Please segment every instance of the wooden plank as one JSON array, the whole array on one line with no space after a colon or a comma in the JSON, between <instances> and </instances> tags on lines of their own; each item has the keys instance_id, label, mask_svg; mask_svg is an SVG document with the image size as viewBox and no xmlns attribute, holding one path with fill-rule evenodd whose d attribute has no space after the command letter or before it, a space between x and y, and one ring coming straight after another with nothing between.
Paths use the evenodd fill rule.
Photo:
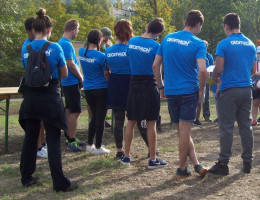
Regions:
<instances>
[{"instance_id":1,"label":"wooden plank","mask_svg":"<svg viewBox=\"0 0 260 200\"><path fill-rule=\"evenodd\" d=\"M20 94L18 92L18 87L0 87L0 98L10 98L11 95L16 95Z\"/></svg>"}]
</instances>

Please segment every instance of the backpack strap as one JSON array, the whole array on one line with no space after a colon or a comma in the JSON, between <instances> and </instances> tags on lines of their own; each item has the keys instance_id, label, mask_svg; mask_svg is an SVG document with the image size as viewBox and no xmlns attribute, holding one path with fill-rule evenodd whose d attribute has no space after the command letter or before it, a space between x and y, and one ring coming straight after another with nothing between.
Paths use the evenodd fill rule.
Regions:
<instances>
[{"instance_id":1,"label":"backpack strap","mask_svg":"<svg viewBox=\"0 0 260 200\"><path fill-rule=\"evenodd\" d=\"M46 44L45 42L42 48L42 49L40 50L45 52L51 43L52 42L47 41Z\"/></svg>"},{"instance_id":2,"label":"backpack strap","mask_svg":"<svg viewBox=\"0 0 260 200\"><path fill-rule=\"evenodd\" d=\"M31 44L27 44L29 45L26 45L26 48L29 54L32 52L33 52L33 50Z\"/></svg>"}]
</instances>

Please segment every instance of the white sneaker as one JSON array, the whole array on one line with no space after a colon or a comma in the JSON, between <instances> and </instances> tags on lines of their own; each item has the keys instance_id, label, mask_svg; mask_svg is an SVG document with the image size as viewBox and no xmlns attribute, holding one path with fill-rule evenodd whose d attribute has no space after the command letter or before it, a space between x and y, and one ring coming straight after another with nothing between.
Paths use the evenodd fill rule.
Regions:
<instances>
[{"instance_id":1,"label":"white sneaker","mask_svg":"<svg viewBox=\"0 0 260 200\"><path fill-rule=\"evenodd\" d=\"M86 152L90 152L94 151L95 147L95 145L93 143L91 146L89 145L86 146Z\"/></svg>"},{"instance_id":2,"label":"white sneaker","mask_svg":"<svg viewBox=\"0 0 260 200\"><path fill-rule=\"evenodd\" d=\"M109 154L110 152L111 151L101 146L102 147L98 149L96 148L95 148L93 153L94 153L95 156L105 154Z\"/></svg>"},{"instance_id":3,"label":"white sneaker","mask_svg":"<svg viewBox=\"0 0 260 200\"><path fill-rule=\"evenodd\" d=\"M43 148L47 150L47 144L44 144L46 145L41 148Z\"/></svg>"},{"instance_id":4,"label":"white sneaker","mask_svg":"<svg viewBox=\"0 0 260 200\"><path fill-rule=\"evenodd\" d=\"M42 150L37 150L37 156L43 158L48 158L48 154L47 149L43 148L40 149Z\"/></svg>"}]
</instances>

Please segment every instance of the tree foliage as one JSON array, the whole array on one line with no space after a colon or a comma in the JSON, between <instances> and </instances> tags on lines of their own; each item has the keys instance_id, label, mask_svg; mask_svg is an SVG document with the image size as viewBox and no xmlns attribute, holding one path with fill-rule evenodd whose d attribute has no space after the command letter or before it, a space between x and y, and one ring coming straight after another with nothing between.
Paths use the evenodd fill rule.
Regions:
<instances>
[{"instance_id":1,"label":"tree foliage","mask_svg":"<svg viewBox=\"0 0 260 200\"><path fill-rule=\"evenodd\" d=\"M183 29L184 21L187 14L191 9L196 9L201 10L205 18L205 22L203 26L202 32L197 36L209 42L209 52L214 54L218 42L226 37L223 30L223 20L226 13L235 12L241 17L241 31L254 42L260 38L260 0L200 0L73 0L71 5L66 7L62 0L5 0L0 1L0 84L3 85L13 86L18 85L14 82L19 82L19 77L23 70L20 63L20 52L22 44L27 36L24 27L24 22L27 18L36 16L36 12L42 7L46 9L48 14L53 20L53 28L52 35L50 40L57 42L63 33L63 28L66 21L72 18L78 19L80 25L80 29L77 40L86 40L86 34L92 29L99 29L105 26L113 30L115 19L112 15L112 6L126 11L131 13L130 19L133 25L135 35L140 35L145 31L145 27L154 17L161 17L165 20L166 27L165 31L160 38L161 39L168 33Z\"/></svg>"},{"instance_id":2,"label":"tree foliage","mask_svg":"<svg viewBox=\"0 0 260 200\"><path fill-rule=\"evenodd\" d=\"M113 30L114 23L115 19L111 14L110 16L112 4L110 3L109 5L109 1L105 0L100 0L96 1L92 0L76 0L78 1L73 1L72 5L68 8L68 12L76 15L80 22L80 30L79 34L77 38L79 40L85 40L86 38L86 34L92 29L99 29L105 26Z\"/></svg>"},{"instance_id":3,"label":"tree foliage","mask_svg":"<svg viewBox=\"0 0 260 200\"><path fill-rule=\"evenodd\" d=\"M111 7L112 5L109 0L75 0L71 7L67 8L61 0L17 0L6 0L4 1L0 1L0 86L17 86L19 82L19 78L23 73L23 69L21 65L21 59L20 57L21 47L26 37L26 32L24 26L24 22L27 18L36 16L36 13L41 7L46 9L46 14L52 19L53 25L52 34L50 40L57 42L62 36L65 22L71 18L78 19L80 26L80 31L76 40L85 40L87 32L91 29L96 28L100 28L104 26L110 27L112 30L114 22L114 18L111 14Z\"/></svg>"},{"instance_id":4,"label":"tree foliage","mask_svg":"<svg viewBox=\"0 0 260 200\"><path fill-rule=\"evenodd\" d=\"M172 32L176 30L174 25L172 23L173 13L173 9L174 8L170 7L169 1L170 2L174 5L176 4L174 0L148 0L144 1L140 0L136 0L134 1L130 1L126 2L122 1L116 1L115 3L117 7L123 9L128 7L128 11L132 13L132 17L130 18L132 22L134 30L135 35L141 35L145 30L146 25L154 18L156 17L160 17L164 19L165 23L165 32L160 36L161 40L167 33Z\"/></svg>"}]
</instances>

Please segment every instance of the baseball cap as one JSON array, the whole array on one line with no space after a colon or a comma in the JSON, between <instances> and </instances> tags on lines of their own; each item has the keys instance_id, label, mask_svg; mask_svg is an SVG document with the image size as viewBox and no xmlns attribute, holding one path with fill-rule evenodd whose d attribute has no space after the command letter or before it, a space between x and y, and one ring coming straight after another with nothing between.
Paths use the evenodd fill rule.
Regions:
<instances>
[{"instance_id":1,"label":"baseball cap","mask_svg":"<svg viewBox=\"0 0 260 200\"><path fill-rule=\"evenodd\" d=\"M111 40L112 39L113 39L112 35L112 31L108 28L106 27L101 28L100 30L105 37Z\"/></svg>"},{"instance_id":2,"label":"baseball cap","mask_svg":"<svg viewBox=\"0 0 260 200\"><path fill-rule=\"evenodd\" d=\"M260 46L258 46L257 49L257 53L260 53Z\"/></svg>"}]
</instances>

